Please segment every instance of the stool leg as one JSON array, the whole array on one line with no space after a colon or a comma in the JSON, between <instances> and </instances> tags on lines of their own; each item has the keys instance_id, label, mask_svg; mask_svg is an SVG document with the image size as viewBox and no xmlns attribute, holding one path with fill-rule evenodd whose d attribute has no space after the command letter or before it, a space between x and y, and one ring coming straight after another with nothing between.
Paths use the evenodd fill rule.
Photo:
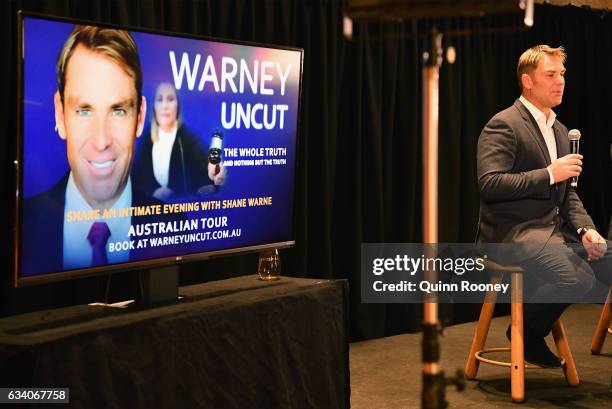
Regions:
<instances>
[{"instance_id":1,"label":"stool leg","mask_svg":"<svg viewBox=\"0 0 612 409\"><path fill-rule=\"evenodd\" d=\"M579 377L567 338L566 332L561 320L557 320L554 324L552 330L553 336L559 355L565 362L563 369L567 383L571 386L577 386L579 383Z\"/></svg>"},{"instance_id":2,"label":"stool leg","mask_svg":"<svg viewBox=\"0 0 612 409\"><path fill-rule=\"evenodd\" d=\"M524 401L525 395L525 388L524 384L525 374L524 349L523 305L522 301L523 281L523 277L521 273L512 273L511 330L511 395L513 401L519 403Z\"/></svg>"},{"instance_id":3,"label":"stool leg","mask_svg":"<svg viewBox=\"0 0 612 409\"><path fill-rule=\"evenodd\" d=\"M483 349L486 341L497 298L497 291L489 291L486 295L480 314L466 365L465 372L467 379L474 379L477 374L479 366L479 361L476 359L475 354ZM492 275L490 282L495 284L501 282L502 276L501 274Z\"/></svg>"},{"instance_id":4,"label":"stool leg","mask_svg":"<svg viewBox=\"0 0 612 409\"><path fill-rule=\"evenodd\" d=\"M612 319L612 287L611 287L601 313L592 342L591 349L592 354L600 354Z\"/></svg>"}]
</instances>

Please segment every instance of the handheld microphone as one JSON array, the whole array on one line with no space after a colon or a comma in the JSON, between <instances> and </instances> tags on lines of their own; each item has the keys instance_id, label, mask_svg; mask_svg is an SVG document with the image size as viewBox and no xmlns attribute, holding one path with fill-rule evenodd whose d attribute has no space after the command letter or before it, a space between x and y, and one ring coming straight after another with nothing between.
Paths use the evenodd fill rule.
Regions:
<instances>
[{"instance_id":1,"label":"handheld microphone","mask_svg":"<svg viewBox=\"0 0 612 409\"><path fill-rule=\"evenodd\" d=\"M222 142L223 136L220 130L214 130L212 134L208 152L208 163L215 165L215 175L220 172L220 164L222 160L221 149L222 151ZM196 193L200 196L205 196L213 194L218 191L219 186L215 185L207 185L209 184L199 187Z\"/></svg>"},{"instance_id":2,"label":"handheld microphone","mask_svg":"<svg viewBox=\"0 0 612 409\"><path fill-rule=\"evenodd\" d=\"M220 130L215 130L212 134L211 140L208 153L208 160L210 164L216 165L215 169L215 173L218 173L220 170L220 163L222 159L221 153L223 136Z\"/></svg>"},{"instance_id":3,"label":"handheld microphone","mask_svg":"<svg viewBox=\"0 0 612 409\"><path fill-rule=\"evenodd\" d=\"M570 143L570 152L573 154L579 154L579 144L581 136L580 130L575 129L569 130L568 136ZM570 186L577 189L578 183L578 177L576 176L571 178Z\"/></svg>"}]
</instances>

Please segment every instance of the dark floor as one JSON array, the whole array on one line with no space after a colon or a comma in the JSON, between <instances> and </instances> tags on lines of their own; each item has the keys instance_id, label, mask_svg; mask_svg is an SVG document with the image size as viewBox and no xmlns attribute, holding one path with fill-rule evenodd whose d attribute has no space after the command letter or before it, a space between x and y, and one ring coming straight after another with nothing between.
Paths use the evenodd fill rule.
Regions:
<instances>
[{"instance_id":1,"label":"dark floor","mask_svg":"<svg viewBox=\"0 0 612 409\"><path fill-rule=\"evenodd\" d=\"M577 388L567 386L561 369L526 370L526 400L522 405L512 404L510 397L509 368L481 364L476 381L468 381L466 391L458 392L452 387L447 387L447 400L452 408L482 409L487 408L573 408L577 409L598 408L612 408L612 335L608 335L601 356L593 356L590 352L591 338L601 311L601 305L573 305L564 314L563 319L579 374L581 383ZM400 409L420 407L421 379L420 350L421 334L407 334L351 344L350 355L351 385L351 409ZM476 323L468 323L450 327L445 330L445 336L441 339L442 353L441 364L446 373L454 373L455 369L464 367ZM510 317L500 317L492 321L487 347L510 346L504 335ZM554 348L554 344L550 338L549 343Z\"/></svg>"}]
</instances>

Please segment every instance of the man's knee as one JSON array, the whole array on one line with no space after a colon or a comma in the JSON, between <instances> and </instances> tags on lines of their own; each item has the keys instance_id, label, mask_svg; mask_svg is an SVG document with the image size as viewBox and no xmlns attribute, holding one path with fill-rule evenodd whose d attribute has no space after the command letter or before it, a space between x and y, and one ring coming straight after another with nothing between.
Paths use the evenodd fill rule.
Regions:
<instances>
[{"instance_id":1,"label":"man's knee","mask_svg":"<svg viewBox=\"0 0 612 409\"><path fill-rule=\"evenodd\" d=\"M593 287L595 283L595 278L593 272L589 269L585 270L579 270L572 274L564 277L557 282L557 288L565 294L569 295L573 298L580 298L587 294Z\"/></svg>"}]
</instances>

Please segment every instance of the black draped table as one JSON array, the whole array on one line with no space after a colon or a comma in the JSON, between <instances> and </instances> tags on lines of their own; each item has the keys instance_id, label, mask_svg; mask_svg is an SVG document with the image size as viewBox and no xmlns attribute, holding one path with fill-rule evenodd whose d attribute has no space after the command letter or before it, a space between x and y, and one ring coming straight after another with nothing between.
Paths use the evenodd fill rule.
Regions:
<instances>
[{"instance_id":1,"label":"black draped table","mask_svg":"<svg viewBox=\"0 0 612 409\"><path fill-rule=\"evenodd\" d=\"M122 309L94 306L80 306L39 312L0 319L0 387L70 387L70 406L89 408L201 408L237 409L308 408L348 408L350 391L348 355L348 286L345 280L316 280L285 277L275 282L261 282L252 275L180 288L180 302L153 308L130 307Z\"/></svg>"}]
</instances>

